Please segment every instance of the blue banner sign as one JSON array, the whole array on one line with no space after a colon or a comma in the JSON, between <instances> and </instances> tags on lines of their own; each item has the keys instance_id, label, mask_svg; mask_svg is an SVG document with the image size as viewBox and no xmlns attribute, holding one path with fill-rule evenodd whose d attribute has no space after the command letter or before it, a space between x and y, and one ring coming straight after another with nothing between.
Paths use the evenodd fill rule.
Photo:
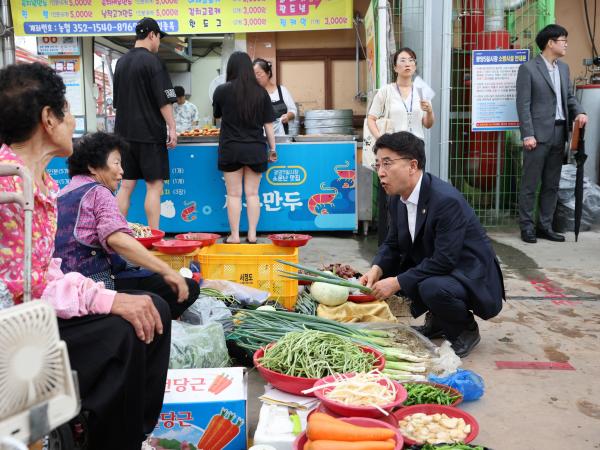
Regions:
<instances>
[{"instance_id":1,"label":"blue banner sign","mask_svg":"<svg viewBox=\"0 0 600 450\"><path fill-rule=\"evenodd\" d=\"M261 213L258 232L271 231L291 232L304 231L351 230L357 229L356 198L356 142L351 142L277 144L278 161L269 165L269 169L262 177L260 188ZM171 177L165 184L161 204L160 228L167 232L229 232L226 205L226 192L222 173L217 168L217 144L185 144L169 152ZM146 223L144 209L145 183L140 180L132 196L128 221ZM49 172L63 188L69 181L64 159L55 158L49 166ZM247 229L245 207L242 213L241 230Z\"/></svg>"}]
</instances>

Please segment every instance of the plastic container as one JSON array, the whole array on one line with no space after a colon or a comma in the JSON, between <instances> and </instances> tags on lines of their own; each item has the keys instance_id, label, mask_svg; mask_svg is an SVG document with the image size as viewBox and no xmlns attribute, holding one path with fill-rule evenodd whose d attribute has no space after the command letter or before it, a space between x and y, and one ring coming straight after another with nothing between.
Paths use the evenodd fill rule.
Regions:
<instances>
[{"instance_id":1,"label":"plastic container","mask_svg":"<svg viewBox=\"0 0 600 450\"><path fill-rule=\"evenodd\" d=\"M202 266L203 278L227 280L257 288L270 293L270 298L276 300L288 309L293 309L298 292L298 281L284 278L279 275L278 270L291 270L291 268L276 261L278 259L298 264L298 248L279 247L271 244L217 244L202 248L199 255L199 261Z\"/></svg>"},{"instance_id":2,"label":"plastic container","mask_svg":"<svg viewBox=\"0 0 600 450\"><path fill-rule=\"evenodd\" d=\"M428 415L437 414L445 414L449 417L454 418L462 418L467 424L471 425L471 431L464 440L463 443L468 443L472 441L477 437L479 430L479 426L475 418L463 410L449 406L429 404L424 404L422 405L415 405L402 408L393 413L394 417L399 421L408 416L418 413L423 413ZM409 445L418 444L416 442L404 436L403 435L405 444Z\"/></svg>"},{"instance_id":3,"label":"plastic container","mask_svg":"<svg viewBox=\"0 0 600 450\"><path fill-rule=\"evenodd\" d=\"M203 247L215 244L217 240L221 237L219 234L209 233L185 233L183 234L179 234L175 235L175 239L179 240L199 242L199 247Z\"/></svg>"},{"instance_id":4,"label":"plastic container","mask_svg":"<svg viewBox=\"0 0 600 450\"><path fill-rule=\"evenodd\" d=\"M333 389L333 387L329 387L315 391L314 394L326 408L344 417L364 417L376 419L386 415L380 409L370 406L350 406L334 400L329 399L325 394ZM407 396L406 390L400 383L390 380L396 388L396 396L394 401L384 405L380 405L381 409L389 413L395 408L401 405L405 400ZM330 376L319 379L314 385L316 387L336 381L336 376ZM386 382L380 379L379 384L386 387ZM353 374L347 374L348 377L355 375Z\"/></svg>"},{"instance_id":5,"label":"plastic container","mask_svg":"<svg viewBox=\"0 0 600 450\"><path fill-rule=\"evenodd\" d=\"M433 382L421 381L415 381L413 382L407 382L401 384L424 384L429 385L435 387L444 391L448 394L452 396L458 396L458 399L448 406L456 406L461 403L462 403L463 399L463 395L457 390L447 385Z\"/></svg>"},{"instance_id":6,"label":"plastic container","mask_svg":"<svg viewBox=\"0 0 600 450\"><path fill-rule=\"evenodd\" d=\"M136 237L135 239L142 244L145 248L150 249L151 249L154 243L159 241L165 236L165 232L160 230L155 229L151 229L152 235L153 236L147 237L139 237L141 238Z\"/></svg>"},{"instance_id":7,"label":"plastic container","mask_svg":"<svg viewBox=\"0 0 600 450\"><path fill-rule=\"evenodd\" d=\"M397 427L385 422L378 420L369 418L357 417L353 417L349 418L340 418L339 420L355 425L365 427L371 427L388 428L394 431L396 435L395 439L396 443L394 450L401 450L404 444L404 440ZM302 432L298 437L294 443L293 450L303 450L305 443L306 445L307 439L306 432ZM343 442L340 442L340 450L344 450Z\"/></svg>"},{"instance_id":8,"label":"plastic container","mask_svg":"<svg viewBox=\"0 0 600 450\"><path fill-rule=\"evenodd\" d=\"M297 395L308 396L315 396L315 393L303 394L302 391L312 388L319 379L311 378L298 377L287 375L273 371L262 366L258 361L264 354L264 347L254 352L253 361L254 365L264 379L276 388L282 391ZM376 350L365 346L361 346L363 351L374 354L377 358L376 364L374 364L373 369L382 370L385 366L385 359L383 355Z\"/></svg>"},{"instance_id":9,"label":"plastic container","mask_svg":"<svg viewBox=\"0 0 600 450\"><path fill-rule=\"evenodd\" d=\"M171 255L179 255L189 253L199 248L201 244L195 241L187 241L174 239L172 240L162 240L153 243L153 247L160 252Z\"/></svg>"},{"instance_id":10,"label":"plastic container","mask_svg":"<svg viewBox=\"0 0 600 450\"><path fill-rule=\"evenodd\" d=\"M177 271L184 267L189 268L192 261L198 261L199 254L200 250L197 249L189 253L178 255L172 255L166 254L156 251L150 251L153 255L165 262L173 269Z\"/></svg>"},{"instance_id":11,"label":"plastic container","mask_svg":"<svg viewBox=\"0 0 600 450\"><path fill-rule=\"evenodd\" d=\"M312 237L313 236L301 234L272 234L268 236L274 245L281 247L300 247L305 246Z\"/></svg>"},{"instance_id":12,"label":"plastic container","mask_svg":"<svg viewBox=\"0 0 600 450\"><path fill-rule=\"evenodd\" d=\"M375 301L377 299L373 296L368 294L353 294L349 295L347 300L351 302L358 303L363 303Z\"/></svg>"}]
</instances>

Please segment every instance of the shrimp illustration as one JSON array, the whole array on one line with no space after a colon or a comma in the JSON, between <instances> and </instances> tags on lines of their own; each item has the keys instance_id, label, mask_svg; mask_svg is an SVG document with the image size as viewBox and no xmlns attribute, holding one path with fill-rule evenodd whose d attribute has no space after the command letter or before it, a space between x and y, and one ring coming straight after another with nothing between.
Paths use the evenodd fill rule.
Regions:
<instances>
[{"instance_id":1,"label":"shrimp illustration","mask_svg":"<svg viewBox=\"0 0 600 450\"><path fill-rule=\"evenodd\" d=\"M190 222L196 220L197 217L196 212L197 214L197 209L196 202L194 201L184 201L184 206L186 207L182 210L181 215L181 219L186 222Z\"/></svg>"},{"instance_id":2,"label":"shrimp illustration","mask_svg":"<svg viewBox=\"0 0 600 450\"><path fill-rule=\"evenodd\" d=\"M334 170L338 176L338 180L344 182L342 187L350 189L355 187L356 171L348 168L350 165L349 161L345 161L345 164L339 165L334 166Z\"/></svg>"},{"instance_id":3,"label":"shrimp illustration","mask_svg":"<svg viewBox=\"0 0 600 450\"><path fill-rule=\"evenodd\" d=\"M323 191L328 191L331 193L323 193L315 194L310 197L308 201L308 208L311 213L317 215L330 214L326 206L330 205L334 206L333 202L338 194L338 190L334 187L330 187L325 185L325 183L321 183L320 188Z\"/></svg>"}]
</instances>

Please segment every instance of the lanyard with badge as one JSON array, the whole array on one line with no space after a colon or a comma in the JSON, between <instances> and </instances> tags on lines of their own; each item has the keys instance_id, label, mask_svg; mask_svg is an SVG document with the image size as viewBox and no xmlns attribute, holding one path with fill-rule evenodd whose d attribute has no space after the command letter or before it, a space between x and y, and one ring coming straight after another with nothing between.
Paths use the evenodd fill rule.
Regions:
<instances>
[{"instance_id":1,"label":"lanyard with badge","mask_svg":"<svg viewBox=\"0 0 600 450\"><path fill-rule=\"evenodd\" d=\"M403 105L407 114L408 126L408 131L412 133L413 131L412 122L413 110L414 88L414 83L411 87L411 92L410 109L409 109L402 96L402 94L397 83L394 83L398 92Z\"/></svg>"}]
</instances>

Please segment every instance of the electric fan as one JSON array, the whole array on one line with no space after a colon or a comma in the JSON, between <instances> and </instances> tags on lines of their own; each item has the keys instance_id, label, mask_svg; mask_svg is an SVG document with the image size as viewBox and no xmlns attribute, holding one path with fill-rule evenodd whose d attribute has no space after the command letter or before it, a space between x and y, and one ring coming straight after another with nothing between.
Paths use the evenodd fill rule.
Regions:
<instances>
[{"instance_id":1,"label":"electric fan","mask_svg":"<svg viewBox=\"0 0 600 450\"><path fill-rule=\"evenodd\" d=\"M0 165L0 176L20 175L23 180L24 190L23 195L12 193L0 193L0 204L9 202L18 203L23 207L25 214L24 285L24 303L0 311L0 449L4 448L3 439L16 440L29 443L38 440L50 431L74 417L79 411L79 396L70 366L66 344L60 340L56 316L52 307L41 301L31 301L31 239L33 204L33 187L29 171L24 166Z\"/></svg>"}]
</instances>

